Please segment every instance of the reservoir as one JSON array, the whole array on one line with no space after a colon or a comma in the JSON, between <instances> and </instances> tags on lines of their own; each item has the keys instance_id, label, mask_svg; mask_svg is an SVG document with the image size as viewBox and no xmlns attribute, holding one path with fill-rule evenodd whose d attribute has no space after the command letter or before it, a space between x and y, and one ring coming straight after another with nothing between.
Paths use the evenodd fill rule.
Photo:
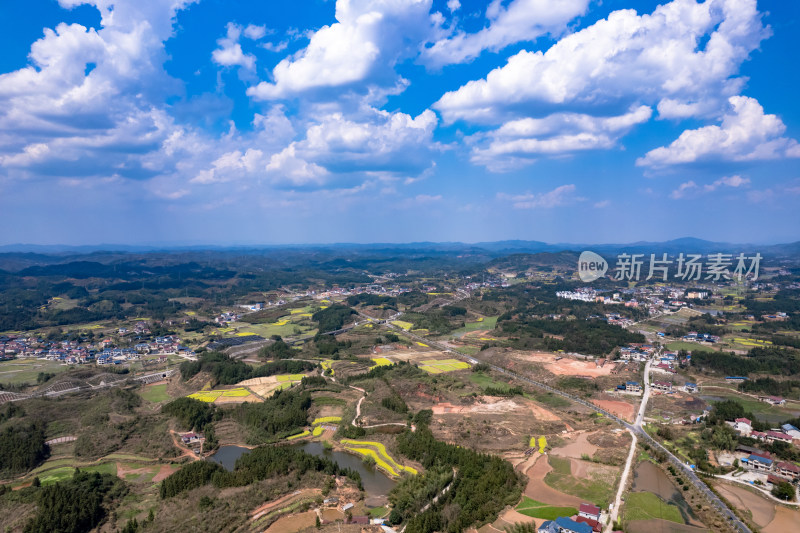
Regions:
<instances>
[{"instance_id":1,"label":"reservoir","mask_svg":"<svg viewBox=\"0 0 800 533\"><path fill-rule=\"evenodd\" d=\"M350 468L360 473L365 492L371 497L380 496L386 496L394 486L396 482L374 467L365 464L360 457L341 451L325 450L321 442L307 442L296 446L311 455L330 458L339 464L343 468ZM232 446L223 446L209 458L220 464L227 470L233 470L236 460L244 454L250 452L248 448L230 445Z\"/></svg>"}]
</instances>

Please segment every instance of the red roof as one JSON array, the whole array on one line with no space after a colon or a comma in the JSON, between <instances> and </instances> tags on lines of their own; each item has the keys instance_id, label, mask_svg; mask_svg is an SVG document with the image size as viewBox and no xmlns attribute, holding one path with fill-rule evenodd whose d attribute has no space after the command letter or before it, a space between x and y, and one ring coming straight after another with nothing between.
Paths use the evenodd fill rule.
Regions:
<instances>
[{"instance_id":1,"label":"red roof","mask_svg":"<svg viewBox=\"0 0 800 533\"><path fill-rule=\"evenodd\" d=\"M579 512L594 515L600 515L600 508L592 504L586 503L582 503L579 508Z\"/></svg>"},{"instance_id":2,"label":"red roof","mask_svg":"<svg viewBox=\"0 0 800 533\"><path fill-rule=\"evenodd\" d=\"M590 526L594 532L598 533L602 531L602 527L600 523L596 520L581 516L577 516L574 520L575 522L584 523ZM586 510L581 512L587 512ZM599 514L599 508L598 511Z\"/></svg>"},{"instance_id":3,"label":"red roof","mask_svg":"<svg viewBox=\"0 0 800 533\"><path fill-rule=\"evenodd\" d=\"M786 462L780 462L776 464L778 468L783 470L787 470L794 473L800 473L800 467L794 464Z\"/></svg>"},{"instance_id":4,"label":"red roof","mask_svg":"<svg viewBox=\"0 0 800 533\"><path fill-rule=\"evenodd\" d=\"M789 435L781 432L773 431L767 431L766 434L768 436L774 438L791 441L792 439L793 438Z\"/></svg>"},{"instance_id":5,"label":"red roof","mask_svg":"<svg viewBox=\"0 0 800 533\"><path fill-rule=\"evenodd\" d=\"M752 425L752 423L749 419L745 418L739 418L735 419L735 422L740 423L738 422L745 423L748 425Z\"/></svg>"}]
</instances>

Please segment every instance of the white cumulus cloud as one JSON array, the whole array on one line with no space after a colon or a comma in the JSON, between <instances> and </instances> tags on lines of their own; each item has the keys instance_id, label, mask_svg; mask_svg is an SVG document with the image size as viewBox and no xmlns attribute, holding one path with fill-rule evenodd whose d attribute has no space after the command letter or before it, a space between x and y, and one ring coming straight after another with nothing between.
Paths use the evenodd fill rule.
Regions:
<instances>
[{"instance_id":1,"label":"white cumulus cloud","mask_svg":"<svg viewBox=\"0 0 800 533\"><path fill-rule=\"evenodd\" d=\"M636 125L648 121L653 111L647 106L638 106L619 116L599 117L577 113L556 113L542 119L526 118L507 122L499 128L484 134L475 134L476 145L472 151L472 162L486 166L491 170L503 171L531 162L536 156L560 154L580 151L612 148L617 143L618 139Z\"/></svg>"},{"instance_id":2,"label":"white cumulus cloud","mask_svg":"<svg viewBox=\"0 0 800 533\"><path fill-rule=\"evenodd\" d=\"M742 161L765 160L789 157L800 157L800 147L796 140L783 136L787 126L776 115L765 114L762 106L755 99L744 96L736 96L729 99L730 111L724 115L720 125L712 125L685 131L668 146L656 148L637 160L637 165L655 167L689 163L705 160Z\"/></svg>"},{"instance_id":3,"label":"white cumulus cloud","mask_svg":"<svg viewBox=\"0 0 800 533\"><path fill-rule=\"evenodd\" d=\"M256 59L254 55L244 53L239 42L242 32L242 28L234 23L230 22L227 26L226 36L217 41L219 48L212 51L212 59L217 65L228 67L235 66L239 66L251 71L255 69ZM252 27L248 25L248 29Z\"/></svg>"},{"instance_id":4,"label":"white cumulus cloud","mask_svg":"<svg viewBox=\"0 0 800 533\"><path fill-rule=\"evenodd\" d=\"M736 76L741 64L770 32L762 24L755 0L708 0L702 3L691 0L675 0L656 8L652 14L638 14L633 10L619 10L590 26L563 38L544 53L524 50L509 58L506 64L490 72L485 79L471 81L454 91L448 92L434 105L446 123L461 120L488 123L501 122L526 110L536 111L604 106L627 107L634 103L656 104L662 117L718 116L727 98L740 92L744 80Z\"/></svg>"},{"instance_id":5,"label":"white cumulus cloud","mask_svg":"<svg viewBox=\"0 0 800 533\"><path fill-rule=\"evenodd\" d=\"M499 0L493 0L486 9L487 26L478 32L472 33L457 31L440 39L423 49L421 58L426 64L437 67L449 64L467 62L477 57L484 50L497 51L511 44L522 41L531 41L543 35L550 34L557 36L564 32L568 23L576 17L585 13L590 0L561 0L554 2L547 0L514 0L505 5ZM447 4L452 13L461 6L457 0Z\"/></svg>"},{"instance_id":6,"label":"white cumulus cloud","mask_svg":"<svg viewBox=\"0 0 800 533\"><path fill-rule=\"evenodd\" d=\"M336 6L336 23L323 27L312 34L308 46L297 54L283 59L272 71L273 82L264 81L248 89L247 95L259 100L269 100L295 97L300 93L314 89L342 87L357 83L395 86L398 82L393 67L398 60L416 52L417 44L429 30L431 23L429 12L432 0L338 0Z\"/></svg>"}]
</instances>

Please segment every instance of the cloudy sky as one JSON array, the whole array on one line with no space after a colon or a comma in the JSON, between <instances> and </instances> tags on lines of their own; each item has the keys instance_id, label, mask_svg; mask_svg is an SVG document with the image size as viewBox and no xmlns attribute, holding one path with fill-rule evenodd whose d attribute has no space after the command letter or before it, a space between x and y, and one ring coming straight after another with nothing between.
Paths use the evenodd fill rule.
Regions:
<instances>
[{"instance_id":1,"label":"cloudy sky","mask_svg":"<svg viewBox=\"0 0 800 533\"><path fill-rule=\"evenodd\" d=\"M531 239L552 242L623 242L692 236L716 240L771 243L800 240L800 109L797 104L800 9L795 1L722 0L655 2L644 0L295 0L291 2L226 0L30 0L0 3L0 244L192 243L239 244Z\"/></svg>"}]
</instances>

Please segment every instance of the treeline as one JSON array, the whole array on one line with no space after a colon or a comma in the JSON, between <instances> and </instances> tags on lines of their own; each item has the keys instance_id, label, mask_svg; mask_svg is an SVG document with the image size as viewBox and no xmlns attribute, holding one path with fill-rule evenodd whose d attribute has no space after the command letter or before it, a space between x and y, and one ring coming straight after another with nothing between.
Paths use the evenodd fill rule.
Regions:
<instances>
[{"instance_id":1,"label":"treeline","mask_svg":"<svg viewBox=\"0 0 800 533\"><path fill-rule=\"evenodd\" d=\"M160 488L160 498L169 498L212 482L218 488L245 486L261 480L279 477L286 477L292 474L299 478L308 472L319 472L332 476L344 476L350 478L361 488L361 478L359 473L351 469L341 468L337 463L326 457L317 457L291 446L260 446L241 456L236 462L235 469L229 473L216 463L205 461L198 461L187 465L164 480Z\"/></svg>"},{"instance_id":2,"label":"treeline","mask_svg":"<svg viewBox=\"0 0 800 533\"><path fill-rule=\"evenodd\" d=\"M703 368L731 375L746 376L752 373L761 373L786 376L800 374L800 357L797 351L789 349L770 347L751 349L746 356L740 356L730 352L713 352L698 350L692 352L692 366Z\"/></svg>"},{"instance_id":3,"label":"treeline","mask_svg":"<svg viewBox=\"0 0 800 533\"><path fill-rule=\"evenodd\" d=\"M227 385L235 384L247 379L258 377L263 377L287 373L300 373L315 369L316 365L308 361L282 360L269 362L256 368L240 360L232 358L225 354L218 352L203 352L198 357L198 361L186 361L180 364L181 375L183 380L187 380L201 372L208 372L214 379L215 384ZM281 341L276 341L270 348L280 343L285 344Z\"/></svg>"},{"instance_id":4,"label":"treeline","mask_svg":"<svg viewBox=\"0 0 800 533\"><path fill-rule=\"evenodd\" d=\"M364 293L349 296L346 300L348 305L353 306L361 304L368 306L383 306L392 309L397 309L397 300L395 297Z\"/></svg>"},{"instance_id":5,"label":"treeline","mask_svg":"<svg viewBox=\"0 0 800 533\"><path fill-rule=\"evenodd\" d=\"M184 466L166 478L161 483L159 491L161 499L173 497L183 492L202 486L211 482L213 475L224 472L223 468L220 464L210 461L195 461Z\"/></svg>"},{"instance_id":6,"label":"treeline","mask_svg":"<svg viewBox=\"0 0 800 533\"><path fill-rule=\"evenodd\" d=\"M309 378L304 378L305 384L281 391L276 391L273 396L260 403L248 402L240 404L230 410L226 410L226 414L250 429L251 435L250 442L268 442L289 435L295 430L308 424L308 411L312 402L310 394L304 387L318 386L313 381L309 382ZM318 376L317 379L324 380Z\"/></svg>"},{"instance_id":7,"label":"treeline","mask_svg":"<svg viewBox=\"0 0 800 533\"><path fill-rule=\"evenodd\" d=\"M351 315L356 314L354 310L347 306L340 304L334 304L329 307L316 312L312 316L312 320L318 321L318 333L324 333L341 329L348 320Z\"/></svg>"},{"instance_id":8,"label":"treeline","mask_svg":"<svg viewBox=\"0 0 800 533\"><path fill-rule=\"evenodd\" d=\"M442 308L428 310L424 312L410 312L405 314L403 319L413 324L413 329L425 329L434 334L443 335L460 328L464 326L464 322L463 318L457 318L464 316L459 314L451 314L450 310Z\"/></svg>"},{"instance_id":9,"label":"treeline","mask_svg":"<svg viewBox=\"0 0 800 533\"><path fill-rule=\"evenodd\" d=\"M190 430L203 430L214 418L215 412L215 408L213 404L187 397L183 397L172 401L162 406L161 412L178 420L181 426Z\"/></svg>"},{"instance_id":10,"label":"treeline","mask_svg":"<svg viewBox=\"0 0 800 533\"><path fill-rule=\"evenodd\" d=\"M406 521L406 533L431 533L435 531L458 532L466 529L473 524L492 521L505 506L514 504L519 500L524 482L514 470L511 464L497 456L479 453L465 447L461 447L436 440L427 425L420 425L415 432L407 430L397 438L398 450L407 457L422 464L427 472L418 476L417 486L424 487L425 493L437 489L441 492L448 479L446 469L456 473L449 490L424 512L420 512L422 507L431 500L417 500L414 504L403 498L406 506L393 516L396 521ZM396 502L401 502L400 495L407 487L402 484L392 496Z\"/></svg>"},{"instance_id":11,"label":"treeline","mask_svg":"<svg viewBox=\"0 0 800 533\"><path fill-rule=\"evenodd\" d=\"M404 401L398 394L393 392L391 396L381 399L381 405L385 408L398 413L402 414L406 414L409 410L408 405Z\"/></svg>"},{"instance_id":12,"label":"treeline","mask_svg":"<svg viewBox=\"0 0 800 533\"><path fill-rule=\"evenodd\" d=\"M489 386L484 389L483 393L488 396L509 397L519 395L523 395L524 391L521 386L509 387L505 387Z\"/></svg>"},{"instance_id":13,"label":"treeline","mask_svg":"<svg viewBox=\"0 0 800 533\"><path fill-rule=\"evenodd\" d=\"M415 290L410 292L401 293L397 298L397 302L404 305L411 307L416 307L428 303L429 299L428 295L419 291Z\"/></svg>"},{"instance_id":14,"label":"treeline","mask_svg":"<svg viewBox=\"0 0 800 533\"><path fill-rule=\"evenodd\" d=\"M748 297L742 302L753 315L773 314L777 312L784 312L788 314L792 314L800 312L800 290L796 289L779 290L771 300L759 300Z\"/></svg>"},{"instance_id":15,"label":"treeline","mask_svg":"<svg viewBox=\"0 0 800 533\"><path fill-rule=\"evenodd\" d=\"M273 338L274 342L271 344L259 350L259 356L265 359L272 360L289 359L294 358L297 352L290 347L280 336L274 336Z\"/></svg>"},{"instance_id":16,"label":"treeline","mask_svg":"<svg viewBox=\"0 0 800 533\"><path fill-rule=\"evenodd\" d=\"M800 398L800 380L789 380L779 381L769 377L764 377L746 381L739 385L739 390L743 392L756 393L766 393L766 394L792 398Z\"/></svg>"},{"instance_id":17,"label":"treeline","mask_svg":"<svg viewBox=\"0 0 800 533\"><path fill-rule=\"evenodd\" d=\"M41 464L49 456L49 448L45 443L45 425L40 421L36 420L25 423L8 424L0 433L0 472L5 477L26 472Z\"/></svg>"},{"instance_id":18,"label":"treeline","mask_svg":"<svg viewBox=\"0 0 800 533\"><path fill-rule=\"evenodd\" d=\"M645 337L639 333L634 333L616 325L611 325L601 320L559 320L528 318L521 316L514 318L507 314L498 319L499 328L508 335L519 337L526 335L531 337L543 339L543 345L550 351L562 350L566 352L571 352L601 356L611 353L615 348L633 343L642 343L646 341ZM558 335L564 339L545 337L545 334Z\"/></svg>"},{"instance_id":19,"label":"treeline","mask_svg":"<svg viewBox=\"0 0 800 533\"><path fill-rule=\"evenodd\" d=\"M108 513L110 506L121 499L127 492L124 482L109 474L89 473L77 470L70 480L43 487L37 495L37 512L25 528L25 533L84 532L92 530L99 525Z\"/></svg>"}]
</instances>

